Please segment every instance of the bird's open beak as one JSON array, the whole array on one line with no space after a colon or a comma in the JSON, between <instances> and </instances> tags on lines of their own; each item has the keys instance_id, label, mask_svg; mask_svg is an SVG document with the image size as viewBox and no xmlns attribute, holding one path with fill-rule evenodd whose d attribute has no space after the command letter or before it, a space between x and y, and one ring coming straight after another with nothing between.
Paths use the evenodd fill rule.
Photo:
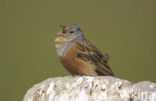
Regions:
<instances>
[{"instance_id":1,"label":"bird's open beak","mask_svg":"<svg viewBox=\"0 0 156 101\"><path fill-rule=\"evenodd\" d=\"M62 25L59 26L62 28L62 31L57 34L59 36L65 36L66 32L67 34L68 28L66 26Z\"/></svg>"},{"instance_id":2,"label":"bird's open beak","mask_svg":"<svg viewBox=\"0 0 156 101\"><path fill-rule=\"evenodd\" d=\"M60 25L60 26L62 29L62 33L65 34L69 31L69 28L63 25Z\"/></svg>"}]
</instances>

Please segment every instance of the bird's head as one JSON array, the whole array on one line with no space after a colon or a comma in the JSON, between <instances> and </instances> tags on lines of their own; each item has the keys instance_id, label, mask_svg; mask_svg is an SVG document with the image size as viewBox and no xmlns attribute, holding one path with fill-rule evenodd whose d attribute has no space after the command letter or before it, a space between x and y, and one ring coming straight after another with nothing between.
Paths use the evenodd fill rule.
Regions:
<instances>
[{"instance_id":1,"label":"bird's head","mask_svg":"<svg viewBox=\"0 0 156 101\"><path fill-rule=\"evenodd\" d=\"M70 24L65 26L61 25L60 25L62 29L62 30L59 34L58 32L58 36L61 36L66 37L70 40L79 40L84 39L83 33L82 32L79 26L80 25L74 24Z\"/></svg>"}]
</instances>

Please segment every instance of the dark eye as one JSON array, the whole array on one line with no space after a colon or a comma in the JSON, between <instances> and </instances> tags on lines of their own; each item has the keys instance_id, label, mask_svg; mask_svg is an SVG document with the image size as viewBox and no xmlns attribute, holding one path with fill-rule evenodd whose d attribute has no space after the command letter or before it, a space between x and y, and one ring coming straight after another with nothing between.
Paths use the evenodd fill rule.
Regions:
<instances>
[{"instance_id":1,"label":"dark eye","mask_svg":"<svg viewBox=\"0 0 156 101\"><path fill-rule=\"evenodd\" d=\"M71 33L71 34L75 32L73 31L68 32Z\"/></svg>"}]
</instances>

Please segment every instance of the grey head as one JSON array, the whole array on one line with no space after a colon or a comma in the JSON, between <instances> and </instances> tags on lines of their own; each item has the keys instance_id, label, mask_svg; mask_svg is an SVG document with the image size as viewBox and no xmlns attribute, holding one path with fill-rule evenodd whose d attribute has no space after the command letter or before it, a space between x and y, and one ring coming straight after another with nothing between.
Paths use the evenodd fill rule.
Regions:
<instances>
[{"instance_id":1,"label":"grey head","mask_svg":"<svg viewBox=\"0 0 156 101\"><path fill-rule=\"evenodd\" d=\"M67 34L67 35L70 40L81 40L85 39L85 38L78 24L69 24L65 26L63 26L63 28L62 32L65 34Z\"/></svg>"},{"instance_id":2,"label":"grey head","mask_svg":"<svg viewBox=\"0 0 156 101\"><path fill-rule=\"evenodd\" d=\"M58 56L60 56L60 57L66 54L70 49L72 45L72 42L75 40L85 40L85 38L78 24L69 24L65 26L61 25L62 29L62 36L64 34L65 36L66 34L69 39L70 40L66 40L65 44L62 46L58 48L56 48Z\"/></svg>"}]
</instances>

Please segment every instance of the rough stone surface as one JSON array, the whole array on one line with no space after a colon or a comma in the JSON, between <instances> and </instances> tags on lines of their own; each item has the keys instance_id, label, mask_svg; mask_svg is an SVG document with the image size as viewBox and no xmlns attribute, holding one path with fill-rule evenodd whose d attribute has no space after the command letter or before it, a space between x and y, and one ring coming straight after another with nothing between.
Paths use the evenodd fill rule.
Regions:
<instances>
[{"instance_id":1,"label":"rough stone surface","mask_svg":"<svg viewBox=\"0 0 156 101\"><path fill-rule=\"evenodd\" d=\"M144 81L137 83L133 83L126 80L122 80L114 77L106 76L98 76L94 77L88 76L73 76L75 77L69 76L64 77L50 78L40 83L35 85L27 91L23 101L156 101L156 84L148 81Z\"/></svg>"}]
</instances>

